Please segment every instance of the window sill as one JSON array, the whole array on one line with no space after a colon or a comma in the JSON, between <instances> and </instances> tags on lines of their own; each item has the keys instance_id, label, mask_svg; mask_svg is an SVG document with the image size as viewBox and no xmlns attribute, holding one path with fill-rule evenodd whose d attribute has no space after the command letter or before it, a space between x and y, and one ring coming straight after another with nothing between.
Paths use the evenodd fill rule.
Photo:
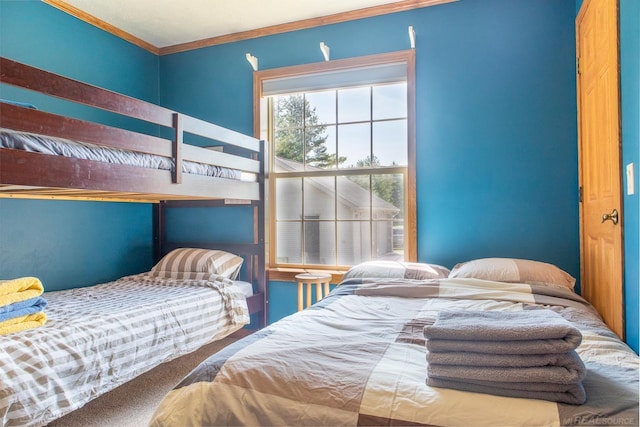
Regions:
<instances>
[{"instance_id":1,"label":"window sill","mask_svg":"<svg viewBox=\"0 0 640 427\"><path fill-rule=\"evenodd\" d=\"M320 272L324 273L331 274L331 283L336 284L340 283L345 272L346 271L340 271L328 269L322 269L284 268L273 268L267 268L267 280L272 281L281 281L294 282L296 281L295 277L297 274L304 273Z\"/></svg>"}]
</instances>

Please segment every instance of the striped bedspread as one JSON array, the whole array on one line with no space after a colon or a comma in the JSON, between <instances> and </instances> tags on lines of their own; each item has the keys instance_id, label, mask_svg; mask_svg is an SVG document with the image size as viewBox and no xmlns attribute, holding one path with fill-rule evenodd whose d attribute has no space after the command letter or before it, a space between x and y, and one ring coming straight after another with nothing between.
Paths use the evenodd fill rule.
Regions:
<instances>
[{"instance_id":1,"label":"striped bedspread","mask_svg":"<svg viewBox=\"0 0 640 427\"><path fill-rule=\"evenodd\" d=\"M32 426L43 425L80 407L92 399L108 391L164 362L192 351L213 340L221 338L240 328L249 321L246 301L241 291L229 280L213 275L206 280L180 280L155 277L149 273L124 277L116 281L91 287L55 292L46 292L48 322L42 327L0 337L0 424L4 426Z\"/></svg>"},{"instance_id":2,"label":"striped bedspread","mask_svg":"<svg viewBox=\"0 0 640 427\"><path fill-rule=\"evenodd\" d=\"M329 296L310 308L283 319L211 356L190 374L165 397L152 419L151 426L220 425L332 425L396 425L479 426L638 425L638 357L607 328L591 306L571 291L558 288L472 279L395 280L385 283L363 283L363 279L352 279L337 287ZM577 350L588 371L584 383L587 399L584 405L573 405L541 400L497 396L428 386L424 326L434 322L441 310L522 311L552 309L577 326L584 338Z\"/></svg>"}]
</instances>

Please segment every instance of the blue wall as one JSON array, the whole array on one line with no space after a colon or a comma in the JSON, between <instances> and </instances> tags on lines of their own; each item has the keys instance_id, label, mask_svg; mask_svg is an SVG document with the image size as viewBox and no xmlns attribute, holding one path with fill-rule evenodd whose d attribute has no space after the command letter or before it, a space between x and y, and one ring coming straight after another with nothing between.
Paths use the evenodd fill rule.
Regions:
<instances>
[{"instance_id":1,"label":"blue wall","mask_svg":"<svg viewBox=\"0 0 640 427\"><path fill-rule=\"evenodd\" d=\"M157 56L117 37L88 24L38 0L25 1L0 1L0 55L82 81L153 102L158 102L158 64L159 60ZM14 89L3 86L3 94L10 93ZM65 107L72 108L73 104L69 104ZM37 107L47 107L39 103ZM29 98L37 101L41 98ZM27 96L35 97L35 93Z\"/></svg>"},{"instance_id":2,"label":"blue wall","mask_svg":"<svg viewBox=\"0 0 640 427\"><path fill-rule=\"evenodd\" d=\"M122 203L16 200L0 199L0 218L2 222L0 238L0 265L3 278L34 276L40 278L48 291L88 285L112 280L123 274L131 274L147 269L150 261L150 238L149 207L136 204Z\"/></svg>"},{"instance_id":3,"label":"blue wall","mask_svg":"<svg viewBox=\"0 0 640 427\"><path fill-rule=\"evenodd\" d=\"M329 44L334 59L409 49L407 26L412 25L416 31L417 85L418 239L420 260L448 265L472 258L487 256L527 257L554 263L579 277L574 19L582 1L543 0L469 0L390 15L288 33L158 57L36 0L0 2L0 55L170 107L246 133L253 133L252 71L244 56L247 51L259 58L261 70L320 61L319 41ZM39 275L49 290L87 285L147 269L151 264L151 206L134 204L0 199L0 276ZM635 162L638 176L638 1L621 0L621 42L623 146L623 163ZM638 196L625 196L625 224L627 332L631 346L638 350ZM206 230L206 234L226 236L231 229L190 213L173 213L170 233L175 239L190 238L179 229ZM295 310L295 288L284 282L271 283L271 321ZM0 97L19 96L42 107L55 107L81 117L89 113L77 107L43 99L2 86ZM234 217L239 232L251 229L250 214Z\"/></svg>"},{"instance_id":4,"label":"blue wall","mask_svg":"<svg viewBox=\"0 0 640 427\"><path fill-rule=\"evenodd\" d=\"M171 208L166 210L166 239L173 242L181 241L199 243L215 242L234 243L242 243L253 242L253 208L249 206L233 206L221 209L201 208ZM241 226L248 223L248 227Z\"/></svg>"},{"instance_id":5,"label":"blue wall","mask_svg":"<svg viewBox=\"0 0 640 427\"><path fill-rule=\"evenodd\" d=\"M152 209L148 204L0 199L0 279L22 276L38 276L42 281L47 291L94 284L149 269L152 262ZM0 55L136 97L158 102L158 57L116 37L87 24L40 1L0 1ZM0 86L0 97L32 102L42 109L58 109L61 113L82 117L99 117L104 121L114 120L108 114L91 112L71 104L45 98L7 86Z\"/></svg>"},{"instance_id":6,"label":"blue wall","mask_svg":"<svg viewBox=\"0 0 640 427\"><path fill-rule=\"evenodd\" d=\"M524 257L554 263L579 277L579 242L578 231L574 3L551 0L520 1L502 0L467 0L444 5L173 54L160 58L161 104L250 134L253 130L252 70L244 57L247 51L259 58L260 70L321 61L320 40L331 46L331 59L336 59L409 49L407 26L412 25L416 31L417 85L418 240L419 260L450 265L473 258L491 256ZM272 321L292 311L290 301L281 301L282 283L274 283L270 309ZM289 300L295 300L295 287L291 286Z\"/></svg>"},{"instance_id":7,"label":"blue wall","mask_svg":"<svg viewBox=\"0 0 640 427\"><path fill-rule=\"evenodd\" d=\"M639 270L640 254L639 250L640 198L639 194L640 156L639 142L640 138L640 1L634 0L620 0L620 37L621 79L622 131L622 161L623 167L630 163L634 163L635 181L635 195L626 195L626 173L624 177L624 200L625 278L625 304L627 308L626 323L626 339L630 346L638 353L639 347L638 331L639 327L639 301L640 275Z\"/></svg>"}]
</instances>

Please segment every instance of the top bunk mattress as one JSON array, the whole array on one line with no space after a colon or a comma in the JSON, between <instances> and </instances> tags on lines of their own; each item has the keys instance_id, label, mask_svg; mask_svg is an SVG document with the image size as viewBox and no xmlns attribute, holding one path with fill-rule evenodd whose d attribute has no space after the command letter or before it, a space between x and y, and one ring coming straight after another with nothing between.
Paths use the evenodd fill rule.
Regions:
<instances>
[{"instance_id":1,"label":"top bunk mattress","mask_svg":"<svg viewBox=\"0 0 640 427\"><path fill-rule=\"evenodd\" d=\"M60 138L52 137L0 128L0 147L52 155L117 164L172 171L175 167L173 159L167 157L103 146ZM255 181L255 176L238 170L217 166L188 161L183 161L182 166L182 172L186 173L244 181Z\"/></svg>"}]
</instances>

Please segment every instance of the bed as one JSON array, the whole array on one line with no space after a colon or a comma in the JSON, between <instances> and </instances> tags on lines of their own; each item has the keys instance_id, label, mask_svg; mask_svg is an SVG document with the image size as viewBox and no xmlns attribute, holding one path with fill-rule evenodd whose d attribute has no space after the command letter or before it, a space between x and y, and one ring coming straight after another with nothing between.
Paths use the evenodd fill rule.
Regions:
<instances>
[{"instance_id":1,"label":"bed","mask_svg":"<svg viewBox=\"0 0 640 427\"><path fill-rule=\"evenodd\" d=\"M52 97L79 104L83 115L95 121L64 116L43 110L41 105L31 105L20 99L3 100L0 106L0 197L71 198L152 202L167 200L237 199L251 201L261 200L264 151L264 143L248 136L166 108L71 79L5 58L0 58L0 83L40 93L41 97ZM123 124L117 128L105 122ZM43 106L57 105L47 100ZM107 119L100 114L109 114Z\"/></svg>"},{"instance_id":2,"label":"bed","mask_svg":"<svg viewBox=\"0 0 640 427\"><path fill-rule=\"evenodd\" d=\"M441 425L465 426L526 425L638 425L638 356L609 330L592 307L572 290L575 280L552 264L500 258L475 260L456 265L450 272L443 267L426 264L375 262L357 266L345 274L345 280L326 297L311 307L283 319L214 354L188 375L163 399L152 419L150 426L215 425ZM582 338L568 354L577 354L583 366L582 375L572 384L584 390L584 401L567 403L567 396L557 397L555 391L535 399L430 385L426 382L437 378L435 362L431 367L428 362L437 352L431 345L440 342L427 333L442 321L447 313L486 314L527 318L550 313Z\"/></svg>"},{"instance_id":3,"label":"bed","mask_svg":"<svg viewBox=\"0 0 640 427\"><path fill-rule=\"evenodd\" d=\"M170 243L166 241L164 213L170 207L222 207L244 205L254 210L254 237L252 242L231 247L239 251L247 251L251 261L247 268L256 293L249 300L251 313L262 312L258 325L264 325L266 317L266 288L264 271L264 142L238 132L146 102L33 67L0 56L0 83L35 92L45 98L52 97L89 107L88 116L103 119L96 111L114 113L119 119L109 116L110 122L123 123L121 127L109 126L97 121L88 121L40 110L37 106L21 100L0 100L0 197L11 198L90 200L154 203L154 256L156 260L167 253ZM146 133L129 129L138 127L144 122ZM195 242L201 247L212 248L209 242ZM170 247L187 246L192 242L181 242ZM200 145L184 142L187 138Z\"/></svg>"},{"instance_id":4,"label":"bed","mask_svg":"<svg viewBox=\"0 0 640 427\"><path fill-rule=\"evenodd\" d=\"M196 248L179 248L165 255L150 271L121 278L115 281L88 287L43 293L47 321L43 325L0 336L0 419L3 425L29 426L44 425L82 406L87 402L162 363L195 350L205 344L227 336L249 323L248 301L253 295L253 284L236 278L245 259L227 251Z\"/></svg>"},{"instance_id":5,"label":"bed","mask_svg":"<svg viewBox=\"0 0 640 427\"><path fill-rule=\"evenodd\" d=\"M241 204L253 210L254 231L253 240L246 244L227 246L230 250L243 251L251 260L244 265L256 293L248 300L251 313L259 313L258 328L266 323L266 281L264 275L264 142L238 132L150 103L62 76L0 56L0 84L17 88L17 93L35 92L44 106L54 110L62 107L51 100L61 100L67 110L85 119L65 116L44 110L21 99L0 99L0 197L12 198L89 200L153 203L154 221L154 257L156 261L171 249L192 244L211 249L220 247L224 242L167 242L165 229L165 210L174 207L235 207Z\"/></svg>"},{"instance_id":6,"label":"bed","mask_svg":"<svg viewBox=\"0 0 640 427\"><path fill-rule=\"evenodd\" d=\"M243 260L239 281L217 271L182 271L168 276L157 269L97 286L45 294L47 321L43 326L0 337L0 422L4 425L44 425L159 364L192 351L251 323L251 328L261 328L266 322L267 290L264 267L264 142L202 120L5 58L0 58L0 84L18 88L10 94L36 92L34 106L20 97L0 100L0 197L11 198L87 200L153 203L154 259L159 263L175 251L191 249L225 252ZM171 242L166 233L165 210L175 207L222 208L242 205L254 211L253 238L251 242ZM60 115L56 108L63 104L74 116Z\"/></svg>"}]
</instances>

